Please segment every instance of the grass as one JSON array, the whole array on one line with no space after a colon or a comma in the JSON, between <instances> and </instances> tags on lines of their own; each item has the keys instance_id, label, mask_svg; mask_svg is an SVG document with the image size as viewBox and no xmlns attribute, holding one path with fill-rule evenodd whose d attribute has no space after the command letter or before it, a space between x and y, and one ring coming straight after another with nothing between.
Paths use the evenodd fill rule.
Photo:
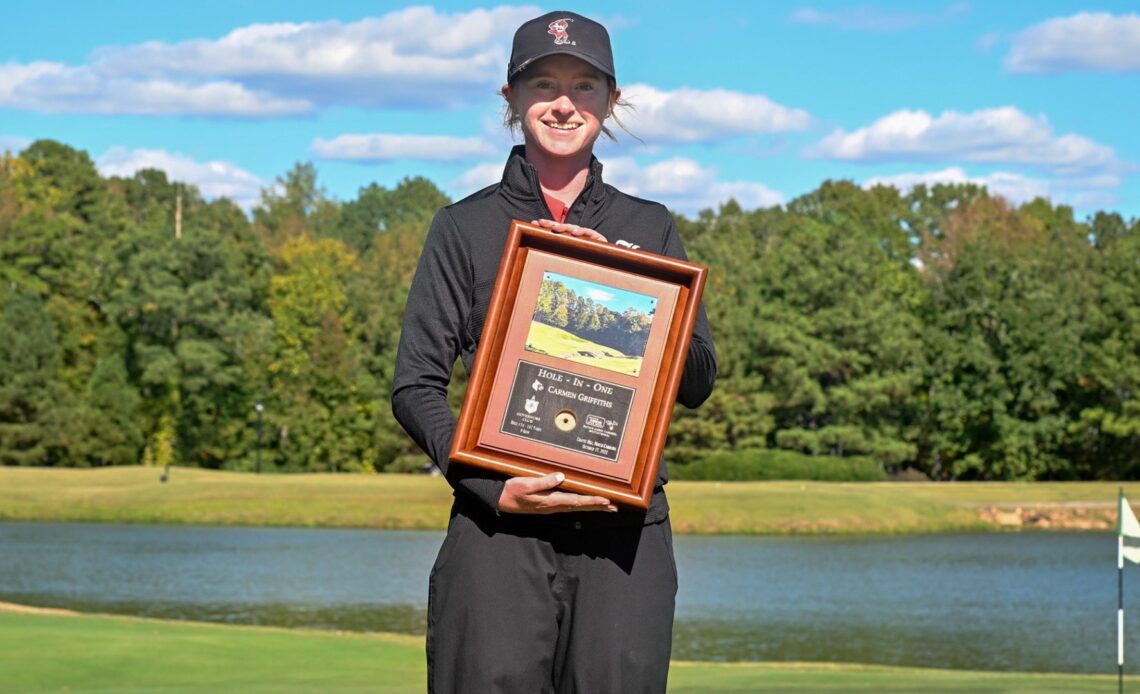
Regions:
<instances>
[{"instance_id":1,"label":"grass","mask_svg":"<svg viewBox=\"0 0 1140 694\"><path fill-rule=\"evenodd\" d=\"M0 468L0 520L79 521L145 523L408 529L442 528L447 521L451 490L443 479L409 475L310 474L300 475L262 475L183 468L172 469L169 483L159 483L160 468L125 467L87 470Z\"/></svg>"},{"instance_id":2,"label":"grass","mask_svg":"<svg viewBox=\"0 0 1140 694\"><path fill-rule=\"evenodd\" d=\"M140 467L90 469L0 468L0 520L105 522L406 529L444 529L450 505L450 487L442 479L416 475L360 475L338 474L268 475L175 468L168 483L159 483L160 469ZM1102 515L1115 516L1116 483L840 483L811 482L676 482L668 484L674 529L678 532L700 534L888 534L987 531L995 527L980 518L979 509L986 506L1083 505ZM1125 483L1125 494L1140 501L1140 483Z\"/></svg>"},{"instance_id":3,"label":"grass","mask_svg":"<svg viewBox=\"0 0 1140 694\"><path fill-rule=\"evenodd\" d=\"M382 694L424 691L426 682L422 639L380 634L353 634L172 622L125 617L0 613L0 690L10 693L89 692L132 694L238 691L258 694L304 692L371 692ZM1110 691L1116 680L1111 676L977 672L833 664L771 663L720 664L680 662L671 667L670 694L770 692L1062 692ZM1138 681L1129 677L1130 688Z\"/></svg>"},{"instance_id":4,"label":"grass","mask_svg":"<svg viewBox=\"0 0 1140 694\"><path fill-rule=\"evenodd\" d=\"M532 351L557 357L574 362L605 369L637 377L643 358L626 356L618 350L595 343L565 330L533 320L527 339L527 348ZM601 356L588 356L577 353L581 351L587 351Z\"/></svg>"},{"instance_id":5,"label":"grass","mask_svg":"<svg viewBox=\"0 0 1140 694\"><path fill-rule=\"evenodd\" d=\"M221 692L360 692L395 693L424 690L423 642L413 637L350 634L171 622L121 617L0 614L0 690L7 692Z\"/></svg>"}]
</instances>

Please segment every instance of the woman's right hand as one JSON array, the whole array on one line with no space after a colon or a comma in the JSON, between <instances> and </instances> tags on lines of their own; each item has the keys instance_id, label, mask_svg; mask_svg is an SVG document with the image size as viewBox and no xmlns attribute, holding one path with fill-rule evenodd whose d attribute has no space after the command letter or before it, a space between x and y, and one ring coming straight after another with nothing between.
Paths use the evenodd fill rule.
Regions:
<instances>
[{"instance_id":1,"label":"woman's right hand","mask_svg":"<svg viewBox=\"0 0 1140 694\"><path fill-rule=\"evenodd\" d=\"M498 503L498 511L507 513L528 514L549 514L572 511L603 511L616 512L617 508L607 499L602 497L555 490L565 479L564 473L551 473L541 477L514 477L507 480Z\"/></svg>"},{"instance_id":2,"label":"woman's right hand","mask_svg":"<svg viewBox=\"0 0 1140 694\"><path fill-rule=\"evenodd\" d=\"M532 224L545 228L555 233L571 235L576 237L585 238L603 243L608 242L605 236L593 229L577 225L558 222L548 219L532 220Z\"/></svg>"}]
</instances>

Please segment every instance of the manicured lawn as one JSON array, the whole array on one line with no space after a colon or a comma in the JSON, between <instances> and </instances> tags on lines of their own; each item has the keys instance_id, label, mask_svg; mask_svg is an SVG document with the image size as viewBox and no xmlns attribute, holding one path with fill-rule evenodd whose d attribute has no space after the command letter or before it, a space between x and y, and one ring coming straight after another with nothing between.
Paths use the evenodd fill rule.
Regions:
<instances>
[{"instance_id":1,"label":"manicured lawn","mask_svg":"<svg viewBox=\"0 0 1140 694\"><path fill-rule=\"evenodd\" d=\"M423 642L415 637L334 633L171 622L122 617L0 613L0 691L8 693L56 692L151 693L240 692L283 694L297 692L374 692L380 694L425 691ZM669 690L672 694L768 692L1050 692L1112 691L1116 684L1112 676L1047 675L930 670L834 664L736 664L674 663ZM1130 689L1139 683L1130 678Z\"/></svg>"},{"instance_id":2,"label":"manicured lawn","mask_svg":"<svg viewBox=\"0 0 1140 694\"><path fill-rule=\"evenodd\" d=\"M534 321L527 336L527 348L540 353L555 356L575 362L636 376L640 368L642 359L636 356L627 356L615 348L604 346L578 336L566 330Z\"/></svg>"},{"instance_id":3,"label":"manicured lawn","mask_svg":"<svg viewBox=\"0 0 1140 694\"><path fill-rule=\"evenodd\" d=\"M0 613L0 692L252 692L359 692L396 693L424 690L423 641L410 637L327 633L170 622L118 617L89 616L67 617Z\"/></svg>"},{"instance_id":4,"label":"manicured lawn","mask_svg":"<svg viewBox=\"0 0 1140 694\"><path fill-rule=\"evenodd\" d=\"M160 469L139 467L86 470L0 467L0 520L65 521L286 526L442 529L448 518L451 490L443 479L412 475L358 475L342 474L264 475L175 468L168 483L159 483ZM1087 507L1089 514L1105 519L1115 518L1116 483L949 483L675 482L668 484L674 530L684 533L804 534L920 533L993 530L978 514L983 506L1005 507L1065 504ZM1125 494L1140 501L1140 483L1125 483Z\"/></svg>"},{"instance_id":5,"label":"manicured lawn","mask_svg":"<svg viewBox=\"0 0 1140 694\"><path fill-rule=\"evenodd\" d=\"M161 468L127 467L89 470L0 468L0 519L316 527L443 528L446 522L451 501L450 488L443 479L410 475L365 475L349 474L261 475L182 468L172 469L169 482L160 483Z\"/></svg>"},{"instance_id":6,"label":"manicured lawn","mask_svg":"<svg viewBox=\"0 0 1140 694\"><path fill-rule=\"evenodd\" d=\"M1061 692L1115 692L1116 678L1111 676L1096 676L960 671L817 663L743 663L722 665L706 663L674 663L670 675L669 694L700 694L706 692L720 694L753 694L759 692L915 692L967 692L974 694ZM1127 691L1136 687L1137 678L1128 677L1125 682Z\"/></svg>"}]
</instances>

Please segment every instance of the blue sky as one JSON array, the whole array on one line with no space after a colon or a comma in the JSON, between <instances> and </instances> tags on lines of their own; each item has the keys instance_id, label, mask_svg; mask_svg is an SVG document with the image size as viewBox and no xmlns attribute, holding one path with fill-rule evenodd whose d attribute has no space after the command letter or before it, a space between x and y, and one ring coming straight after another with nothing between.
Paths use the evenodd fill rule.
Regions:
<instances>
[{"instance_id":1,"label":"blue sky","mask_svg":"<svg viewBox=\"0 0 1140 694\"><path fill-rule=\"evenodd\" d=\"M648 315L655 307L656 299L650 296L598 283L583 280L556 273L545 273L548 278L563 283L566 287L580 296L587 297L618 313L622 313L630 307Z\"/></svg>"},{"instance_id":2,"label":"blue sky","mask_svg":"<svg viewBox=\"0 0 1140 694\"><path fill-rule=\"evenodd\" d=\"M611 29L619 83L635 109L622 119L643 143L625 134L596 148L612 184L690 215L733 196L747 208L784 203L832 178L909 187L918 181L976 181L1018 203L1039 195L1073 206L1079 218L1101 208L1140 217L1140 17L1136 2L848 2L580 3L563 7L600 19ZM0 31L0 149L17 150L36 138L53 138L87 151L105 174L127 175L151 165L198 186L207 197L229 196L247 208L297 161L312 161L329 196L346 201L372 181L390 187L406 176L423 174L456 198L496 180L512 138L501 128L497 89L503 80L511 35L519 22L560 6L279 0L189 3L38 1L5 6Z\"/></svg>"}]
</instances>

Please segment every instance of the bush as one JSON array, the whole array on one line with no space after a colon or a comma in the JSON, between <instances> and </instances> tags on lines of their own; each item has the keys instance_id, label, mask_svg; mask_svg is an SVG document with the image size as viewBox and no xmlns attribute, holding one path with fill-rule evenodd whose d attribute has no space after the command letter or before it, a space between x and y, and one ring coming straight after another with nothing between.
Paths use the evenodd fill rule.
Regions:
<instances>
[{"instance_id":1,"label":"bush","mask_svg":"<svg viewBox=\"0 0 1140 694\"><path fill-rule=\"evenodd\" d=\"M838 457L822 455L812 456L788 450L750 449L733 452L719 452L687 465L671 466L669 471L671 479L682 480L755 481L760 480L801 480L851 482L885 481L887 477L880 463L868 457Z\"/></svg>"},{"instance_id":2,"label":"bush","mask_svg":"<svg viewBox=\"0 0 1140 694\"><path fill-rule=\"evenodd\" d=\"M382 468L382 471L386 473L422 473L429 472L435 468L430 459L425 455L421 453L398 455L394 460Z\"/></svg>"}]
</instances>

